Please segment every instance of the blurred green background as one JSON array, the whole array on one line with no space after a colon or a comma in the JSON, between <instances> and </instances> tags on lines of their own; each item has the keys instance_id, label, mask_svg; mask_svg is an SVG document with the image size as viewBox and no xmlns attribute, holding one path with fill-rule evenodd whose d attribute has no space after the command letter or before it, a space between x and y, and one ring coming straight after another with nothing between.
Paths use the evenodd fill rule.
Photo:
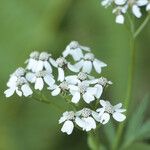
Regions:
<instances>
[{"instance_id":1,"label":"blurred green background","mask_svg":"<svg viewBox=\"0 0 150 150\"><path fill-rule=\"evenodd\" d=\"M86 143L86 134L76 130L71 136L66 136L60 132L61 125L58 125L58 120L62 112L57 111L51 106L34 101L29 98L19 98L16 96L6 99L3 93L6 88L6 83L11 73L19 66L24 66L24 62L28 57L31 51L35 50L42 51L47 51L51 53L56 57L60 55L62 51L69 42L73 40L79 41L82 45L86 45L91 47L96 56L108 64L108 67L104 71L104 75L108 78L113 81L114 84L108 89L109 93L106 97L116 103L125 99L126 93L126 87L128 71L128 67L130 63L129 36L124 26L118 25L114 22L114 16L111 12L111 9L104 9L100 4L99 0L0 0L0 72L0 150L57 150L61 149L70 150L78 150L76 149L88 150ZM134 103L133 101L131 112L138 106L145 94L149 93L150 87L150 28L150 22L137 40L137 52L136 71L134 81ZM134 147L128 149L150 149L148 145L149 140L146 140L147 145L141 145L140 142ZM57 102L66 107L64 102L60 97L52 98L49 93L49 99ZM149 118L150 110L145 117L145 118Z\"/></svg>"}]
</instances>

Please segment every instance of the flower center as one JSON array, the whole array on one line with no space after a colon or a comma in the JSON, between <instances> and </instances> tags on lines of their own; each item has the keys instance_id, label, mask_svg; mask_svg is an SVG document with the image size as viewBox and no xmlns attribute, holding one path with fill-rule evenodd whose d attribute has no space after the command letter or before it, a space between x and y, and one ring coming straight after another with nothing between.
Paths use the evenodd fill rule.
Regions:
<instances>
[{"instance_id":1,"label":"flower center","mask_svg":"<svg viewBox=\"0 0 150 150\"><path fill-rule=\"evenodd\" d=\"M68 86L67 82L63 81L65 82L63 82L58 86L63 90L68 90Z\"/></svg>"},{"instance_id":2,"label":"flower center","mask_svg":"<svg viewBox=\"0 0 150 150\"><path fill-rule=\"evenodd\" d=\"M69 46L70 46L70 49L77 49L79 47L79 43L76 41L72 41Z\"/></svg>"},{"instance_id":3,"label":"flower center","mask_svg":"<svg viewBox=\"0 0 150 150\"><path fill-rule=\"evenodd\" d=\"M65 66L67 63L66 59L63 57L59 57L59 59L58 57L56 61L58 65L60 67L61 67Z\"/></svg>"},{"instance_id":4,"label":"flower center","mask_svg":"<svg viewBox=\"0 0 150 150\"><path fill-rule=\"evenodd\" d=\"M86 118L90 116L92 112L89 108L83 108L82 111L81 116L82 114L82 117Z\"/></svg>"},{"instance_id":5,"label":"flower center","mask_svg":"<svg viewBox=\"0 0 150 150\"><path fill-rule=\"evenodd\" d=\"M66 118L67 116L67 120L73 120L75 116L75 113L73 111L69 111L66 115L67 115Z\"/></svg>"},{"instance_id":6,"label":"flower center","mask_svg":"<svg viewBox=\"0 0 150 150\"><path fill-rule=\"evenodd\" d=\"M23 85L23 84L27 83L27 80L23 77L21 77L17 79L16 85L19 86Z\"/></svg>"},{"instance_id":7,"label":"flower center","mask_svg":"<svg viewBox=\"0 0 150 150\"><path fill-rule=\"evenodd\" d=\"M49 73L46 71L40 71L36 73L36 77L39 78L44 77Z\"/></svg>"},{"instance_id":8,"label":"flower center","mask_svg":"<svg viewBox=\"0 0 150 150\"><path fill-rule=\"evenodd\" d=\"M48 52L42 52L39 57L40 60L44 61L48 60L48 58L52 55L47 53Z\"/></svg>"},{"instance_id":9,"label":"flower center","mask_svg":"<svg viewBox=\"0 0 150 150\"><path fill-rule=\"evenodd\" d=\"M86 53L84 57L85 60L93 61L95 57L94 54L90 53Z\"/></svg>"},{"instance_id":10,"label":"flower center","mask_svg":"<svg viewBox=\"0 0 150 150\"><path fill-rule=\"evenodd\" d=\"M30 54L30 58L37 59L38 59L39 55L39 52L35 51Z\"/></svg>"},{"instance_id":11,"label":"flower center","mask_svg":"<svg viewBox=\"0 0 150 150\"><path fill-rule=\"evenodd\" d=\"M105 107L105 111L112 114L114 112L113 107L107 100L106 104L107 103Z\"/></svg>"},{"instance_id":12,"label":"flower center","mask_svg":"<svg viewBox=\"0 0 150 150\"><path fill-rule=\"evenodd\" d=\"M18 77L23 76L25 73L25 69L21 67L17 69L14 74Z\"/></svg>"},{"instance_id":13,"label":"flower center","mask_svg":"<svg viewBox=\"0 0 150 150\"><path fill-rule=\"evenodd\" d=\"M79 87L79 91L82 95L83 94L85 93L88 86L85 84L81 83L77 86Z\"/></svg>"},{"instance_id":14,"label":"flower center","mask_svg":"<svg viewBox=\"0 0 150 150\"><path fill-rule=\"evenodd\" d=\"M86 74L82 72L81 71L78 75L78 79L82 81L87 79L87 74Z\"/></svg>"}]
</instances>

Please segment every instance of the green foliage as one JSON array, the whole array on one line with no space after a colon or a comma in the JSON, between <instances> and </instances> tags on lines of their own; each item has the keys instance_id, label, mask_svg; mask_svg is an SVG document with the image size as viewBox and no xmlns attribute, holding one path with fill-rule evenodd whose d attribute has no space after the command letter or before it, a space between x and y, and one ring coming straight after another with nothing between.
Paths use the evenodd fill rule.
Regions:
<instances>
[{"instance_id":1,"label":"green foliage","mask_svg":"<svg viewBox=\"0 0 150 150\"><path fill-rule=\"evenodd\" d=\"M145 96L145 97L141 103L138 107L136 111L133 111L133 116L132 114L131 120L130 118L126 129L124 141L122 148L123 149L127 147L133 143L134 141L138 140L142 140L142 139L150 136L150 121L148 121L144 123L143 123L145 115L145 111L147 110L149 101L149 96Z\"/></svg>"}]
</instances>

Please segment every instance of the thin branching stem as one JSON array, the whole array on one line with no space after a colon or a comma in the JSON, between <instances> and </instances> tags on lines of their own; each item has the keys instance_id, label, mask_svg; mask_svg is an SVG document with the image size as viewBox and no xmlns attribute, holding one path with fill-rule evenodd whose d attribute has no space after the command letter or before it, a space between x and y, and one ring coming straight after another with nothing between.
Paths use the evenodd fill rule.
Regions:
<instances>
[{"instance_id":1,"label":"thin branching stem","mask_svg":"<svg viewBox=\"0 0 150 150\"><path fill-rule=\"evenodd\" d=\"M150 18L150 14L148 14L144 21L139 27L134 34L134 38L136 38L141 32L147 24L149 22Z\"/></svg>"},{"instance_id":2,"label":"thin branching stem","mask_svg":"<svg viewBox=\"0 0 150 150\"><path fill-rule=\"evenodd\" d=\"M130 44L130 59L131 57L129 72L128 76L127 93L125 101L125 106L128 111L129 109L129 105L131 101L132 97L133 87L133 81L135 73L135 69L136 55L135 41L137 36L139 35L144 28L148 22L150 18L150 15L148 15L144 21L136 31L135 32L134 22L133 22L131 17L129 15L128 17L130 24L131 33ZM113 150L117 150L119 145L119 143L121 139L124 127L126 122L120 124L117 131L117 135L113 146L112 147ZM127 110L127 114L128 116L128 112Z\"/></svg>"}]
</instances>

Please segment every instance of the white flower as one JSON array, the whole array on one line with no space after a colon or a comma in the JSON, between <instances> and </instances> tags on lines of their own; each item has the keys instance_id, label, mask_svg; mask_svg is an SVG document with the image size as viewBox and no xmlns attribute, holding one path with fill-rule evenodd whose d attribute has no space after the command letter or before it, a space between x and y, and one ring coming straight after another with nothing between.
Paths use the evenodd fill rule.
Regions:
<instances>
[{"instance_id":1,"label":"white flower","mask_svg":"<svg viewBox=\"0 0 150 150\"><path fill-rule=\"evenodd\" d=\"M89 87L89 86L88 82L85 81L87 80L83 81L79 83L76 85L69 85L69 87L71 95L73 95L72 99L70 100L74 103L78 103L81 98L82 97L85 102L88 103L89 103L95 100L95 96L97 92L97 88L95 87Z\"/></svg>"},{"instance_id":2,"label":"white flower","mask_svg":"<svg viewBox=\"0 0 150 150\"><path fill-rule=\"evenodd\" d=\"M7 86L10 87L10 86L15 84L15 83L19 77L23 77L25 74L25 69L21 67L20 67L17 69L16 70L12 75L11 73L10 78L8 82L7 81Z\"/></svg>"},{"instance_id":3,"label":"white flower","mask_svg":"<svg viewBox=\"0 0 150 150\"><path fill-rule=\"evenodd\" d=\"M52 74L49 72L45 70L46 71L40 71L35 73L29 72L26 74L26 78L29 82L34 83L35 83L35 84L34 88L40 90L42 90L44 86L44 82L49 86L54 86L52 85L56 82L55 81Z\"/></svg>"},{"instance_id":4,"label":"white flower","mask_svg":"<svg viewBox=\"0 0 150 150\"><path fill-rule=\"evenodd\" d=\"M69 111L67 111L63 113L63 115L59 120L59 124L64 123L61 129L61 130L63 133L67 133L69 136L71 134L74 128L74 123L73 122L75 118L75 113L72 111L67 112Z\"/></svg>"},{"instance_id":5,"label":"white flower","mask_svg":"<svg viewBox=\"0 0 150 150\"><path fill-rule=\"evenodd\" d=\"M97 73L101 73L101 69L102 67L106 67L107 65L103 62L95 58L94 54L92 53L87 53L83 56L85 57L82 59L73 66L77 67L75 68L82 69L82 72L89 73L87 74L91 73L92 69L93 65L95 69L95 70Z\"/></svg>"},{"instance_id":6,"label":"white flower","mask_svg":"<svg viewBox=\"0 0 150 150\"><path fill-rule=\"evenodd\" d=\"M60 94L62 92L68 91L69 89L68 83L65 81L62 82L58 85L54 84L53 86L48 88L49 89L54 91L51 92L52 96L56 96Z\"/></svg>"},{"instance_id":7,"label":"white flower","mask_svg":"<svg viewBox=\"0 0 150 150\"><path fill-rule=\"evenodd\" d=\"M27 69L32 71L33 72L38 72L44 70L46 70L50 72L51 74L52 72L51 60L52 62L53 60L54 59L50 56L52 55L46 52L42 52L40 53L36 51L35 51L30 54L30 58L26 61L27 65L26 69L27 67Z\"/></svg>"},{"instance_id":8,"label":"white flower","mask_svg":"<svg viewBox=\"0 0 150 150\"><path fill-rule=\"evenodd\" d=\"M37 65L40 53L36 51L35 51L30 54L30 58L28 60L27 59L25 63L27 63L27 68L26 66L27 69L32 71L35 72Z\"/></svg>"},{"instance_id":9,"label":"white flower","mask_svg":"<svg viewBox=\"0 0 150 150\"><path fill-rule=\"evenodd\" d=\"M106 7L110 6L111 4L114 8L113 9L113 13L117 14L116 15L116 23L123 24L125 19L124 16L124 14L128 11L132 11L132 14L138 18L141 18L142 17L141 8L142 7L146 7L146 11L147 9L147 7L150 7L150 6L148 6L148 5L149 1L147 0L102 0L102 5Z\"/></svg>"},{"instance_id":10,"label":"white flower","mask_svg":"<svg viewBox=\"0 0 150 150\"><path fill-rule=\"evenodd\" d=\"M76 116L75 121L77 125L83 129L83 131L87 131L87 132L93 129L96 129L96 123L94 119L95 115L96 117L95 113L97 112L91 111L93 110L87 108L83 108L83 109L77 112L76 111ZM97 115L98 117L98 114Z\"/></svg>"},{"instance_id":11,"label":"white flower","mask_svg":"<svg viewBox=\"0 0 150 150\"><path fill-rule=\"evenodd\" d=\"M112 85L113 83L112 82L107 80L107 78L103 77L101 77L97 79L93 79L88 82L91 84L98 84L104 87L108 85Z\"/></svg>"},{"instance_id":12,"label":"white flower","mask_svg":"<svg viewBox=\"0 0 150 150\"><path fill-rule=\"evenodd\" d=\"M82 57L83 59L83 51L87 51L86 52L88 51L89 53L90 49L91 48L80 45L77 41L72 41L66 48L62 54L63 54L63 57L68 57L66 56L71 55L75 61L79 61Z\"/></svg>"},{"instance_id":13,"label":"white flower","mask_svg":"<svg viewBox=\"0 0 150 150\"><path fill-rule=\"evenodd\" d=\"M50 56L52 55L46 52L41 52L39 56L39 58L37 62L36 69L35 67L35 72L40 72L38 71L46 70L51 73L52 73L52 67L50 63L52 59L53 60L54 59Z\"/></svg>"},{"instance_id":14,"label":"white flower","mask_svg":"<svg viewBox=\"0 0 150 150\"><path fill-rule=\"evenodd\" d=\"M24 77L17 77L13 76L11 79L11 81L9 85L8 84L8 89L3 93L7 96L5 97L9 97L12 96L15 92L20 96L24 95L26 97L32 94L33 93L30 87L29 86L28 82L27 81Z\"/></svg>"},{"instance_id":15,"label":"white flower","mask_svg":"<svg viewBox=\"0 0 150 150\"><path fill-rule=\"evenodd\" d=\"M70 70L73 72L79 72L79 69L76 68L68 62L67 61L64 57L60 57L55 60L57 61L52 60L54 61L51 61L51 62L53 66L58 68L58 81L62 81L60 82L64 81L65 77L64 69L68 68Z\"/></svg>"},{"instance_id":16,"label":"white flower","mask_svg":"<svg viewBox=\"0 0 150 150\"><path fill-rule=\"evenodd\" d=\"M146 7L146 11L150 11L150 2L149 2Z\"/></svg>"},{"instance_id":17,"label":"white flower","mask_svg":"<svg viewBox=\"0 0 150 150\"><path fill-rule=\"evenodd\" d=\"M70 75L65 77L65 80L70 84L76 84L86 80L88 79L92 80L90 79L94 79L94 77L87 74L83 72L79 72L78 75ZM88 81L87 80L87 82L88 82Z\"/></svg>"},{"instance_id":18,"label":"white flower","mask_svg":"<svg viewBox=\"0 0 150 150\"><path fill-rule=\"evenodd\" d=\"M109 101L100 100L100 103L102 106L103 107L96 110L99 114L100 119L99 122L103 124L105 124L109 121L110 117L111 114L112 116L116 121L121 122L125 120L126 118L127 117L123 114L121 113L126 111L126 109L124 109L120 108L122 107L122 104L120 103L114 106L111 105Z\"/></svg>"}]
</instances>

